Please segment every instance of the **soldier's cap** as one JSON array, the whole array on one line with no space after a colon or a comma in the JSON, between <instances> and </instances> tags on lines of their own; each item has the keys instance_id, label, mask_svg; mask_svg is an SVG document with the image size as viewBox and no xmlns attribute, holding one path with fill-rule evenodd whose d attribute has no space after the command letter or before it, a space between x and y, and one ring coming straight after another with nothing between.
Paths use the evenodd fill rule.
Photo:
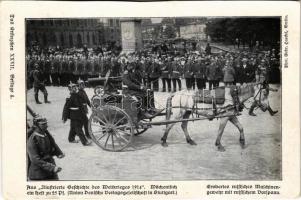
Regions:
<instances>
[{"instance_id":1,"label":"soldier's cap","mask_svg":"<svg viewBox=\"0 0 301 200\"><path fill-rule=\"evenodd\" d=\"M34 118L33 121L34 124L37 125L47 124L47 119L43 117L39 116L38 116Z\"/></svg>"},{"instance_id":2,"label":"soldier's cap","mask_svg":"<svg viewBox=\"0 0 301 200\"><path fill-rule=\"evenodd\" d=\"M69 88L77 87L77 84L71 83L68 85L68 89Z\"/></svg>"},{"instance_id":3,"label":"soldier's cap","mask_svg":"<svg viewBox=\"0 0 301 200\"><path fill-rule=\"evenodd\" d=\"M79 84L83 84L84 82L84 81L80 79L76 82Z\"/></svg>"}]
</instances>

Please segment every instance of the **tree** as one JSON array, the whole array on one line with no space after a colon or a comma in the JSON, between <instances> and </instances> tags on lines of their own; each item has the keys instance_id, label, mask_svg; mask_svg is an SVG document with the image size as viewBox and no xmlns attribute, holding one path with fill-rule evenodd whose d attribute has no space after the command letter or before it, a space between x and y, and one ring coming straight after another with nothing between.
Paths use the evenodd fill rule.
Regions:
<instances>
[{"instance_id":1,"label":"tree","mask_svg":"<svg viewBox=\"0 0 301 200\"><path fill-rule=\"evenodd\" d=\"M175 38L176 36L176 28L175 30L174 26L170 25L166 25L165 29L163 31L164 36L167 38Z\"/></svg>"},{"instance_id":2,"label":"tree","mask_svg":"<svg viewBox=\"0 0 301 200\"><path fill-rule=\"evenodd\" d=\"M268 45L273 45L280 41L280 17L272 17L270 18L221 18L213 19L207 23L206 34L210 36L214 41L221 41L225 42L234 43L236 38L239 38L243 43L247 44L251 47L254 45L255 41L261 41Z\"/></svg>"}]
</instances>

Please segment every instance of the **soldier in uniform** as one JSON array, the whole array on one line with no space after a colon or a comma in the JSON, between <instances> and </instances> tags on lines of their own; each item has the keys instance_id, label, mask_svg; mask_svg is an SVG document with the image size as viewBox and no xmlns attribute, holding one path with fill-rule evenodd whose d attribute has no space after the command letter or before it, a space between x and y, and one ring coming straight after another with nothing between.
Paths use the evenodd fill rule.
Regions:
<instances>
[{"instance_id":1,"label":"soldier in uniform","mask_svg":"<svg viewBox=\"0 0 301 200\"><path fill-rule=\"evenodd\" d=\"M27 153L29 157L29 162L30 162L29 166L28 175L29 180L58 180L58 175L56 174L62 170L62 168L57 166L52 156L56 156L63 159L64 155L63 153L56 143L54 139L48 131L47 128L47 121L45 118L37 117L33 120L34 124L34 129L33 127L32 132L27 141Z\"/></svg>"},{"instance_id":2,"label":"soldier in uniform","mask_svg":"<svg viewBox=\"0 0 301 200\"><path fill-rule=\"evenodd\" d=\"M54 86L59 86L60 83L58 82L60 82L59 77L59 71L61 62L60 62L58 54L54 59L52 64L52 68L51 72L52 82Z\"/></svg>"},{"instance_id":3,"label":"soldier in uniform","mask_svg":"<svg viewBox=\"0 0 301 200\"><path fill-rule=\"evenodd\" d=\"M256 64L257 66L256 62L256 58L255 60L252 56L249 60L249 61L245 70L246 76L246 81L247 83L252 82L256 81L255 80L255 72L257 67Z\"/></svg>"},{"instance_id":4,"label":"soldier in uniform","mask_svg":"<svg viewBox=\"0 0 301 200\"><path fill-rule=\"evenodd\" d=\"M154 61L150 67L151 67L151 71L149 75L149 80L151 84L152 82L153 88L154 91L159 91L159 86L160 70L160 64L158 59L155 59Z\"/></svg>"},{"instance_id":5,"label":"soldier in uniform","mask_svg":"<svg viewBox=\"0 0 301 200\"><path fill-rule=\"evenodd\" d=\"M187 59L189 60L184 64L184 77L186 82L186 86L188 90L193 89L191 88L195 89L195 81L193 71L193 63L194 65L192 58L191 57Z\"/></svg>"},{"instance_id":6,"label":"soldier in uniform","mask_svg":"<svg viewBox=\"0 0 301 200\"><path fill-rule=\"evenodd\" d=\"M51 67L52 63L52 57L47 57L45 58L44 71L45 81L45 85L49 85L51 84L50 77L51 71L52 65Z\"/></svg>"},{"instance_id":7,"label":"soldier in uniform","mask_svg":"<svg viewBox=\"0 0 301 200\"><path fill-rule=\"evenodd\" d=\"M210 65L208 61L207 63L206 72L206 76L209 83L209 90L211 90L213 86L214 89L215 87L215 86L217 78L217 66L216 62L212 59Z\"/></svg>"},{"instance_id":8,"label":"soldier in uniform","mask_svg":"<svg viewBox=\"0 0 301 200\"><path fill-rule=\"evenodd\" d=\"M64 55L62 60L60 61L62 62L60 66L61 66L60 72L61 76L60 75L61 79L61 86L67 86L69 82L68 71L68 61L66 57L66 55Z\"/></svg>"},{"instance_id":9,"label":"soldier in uniform","mask_svg":"<svg viewBox=\"0 0 301 200\"><path fill-rule=\"evenodd\" d=\"M69 57L68 67L69 75L69 79L71 82L75 82L76 80L75 71L76 73L76 63L75 59L77 58L70 56L72 57Z\"/></svg>"},{"instance_id":10,"label":"soldier in uniform","mask_svg":"<svg viewBox=\"0 0 301 200\"><path fill-rule=\"evenodd\" d=\"M44 96L44 102L46 103L50 103L50 101L48 101L48 93L45 87L45 83L44 76L40 69L39 70L39 66L36 62L35 66L35 70L32 73L33 78L34 82L33 84L34 88L34 94L35 100L37 104L41 104L38 97L39 97L39 90L41 90L43 92Z\"/></svg>"},{"instance_id":11,"label":"soldier in uniform","mask_svg":"<svg viewBox=\"0 0 301 200\"><path fill-rule=\"evenodd\" d=\"M166 92L166 85L167 83L168 91L169 92L171 92L171 79L172 67L170 57L168 57L166 61L163 64L161 69L161 73L163 88L163 92Z\"/></svg>"},{"instance_id":12,"label":"soldier in uniform","mask_svg":"<svg viewBox=\"0 0 301 200\"><path fill-rule=\"evenodd\" d=\"M162 111L155 108L154 101L153 92L149 92L149 96L147 96L148 94L146 89L142 82L142 78L139 73L136 73L134 66L131 62L127 67L127 68L124 72L122 77L122 81L125 87L124 92L125 95L135 96L138 100L140 103L140 114L142 118L152 118L156 113ZM147 101L147 99L150 99L150 102Z\"/></svg>"},{"instance_id":13,"label":"soldier in uniform","mask_svg":"<svg viewBox=\"0 0 301 200\"><path fill-rule=\"evenodd\" d=\"M193 68L192 68L194 76L196 80L197 87L199 90L207 88L206 87L206 68L205 61L201 59L200 55L198 59L193 65Z\"/></svg>"},{"instance_id":14,"label":"soldier in uniform","mask_svg":"<svg viewBox=\"0 0 301 200\"><path fill-rule=\"evenodd\" d=\"M68 88L70 92L70 97L66 99L66 102L64 106L62 118L64 124L69 118L70 120L70 129L69 133L68 140L71 143L78 143L78 142L75 138L76 134L80 139L81 143L85 146L91 145L91 142L87 140L84 134L82 129L84 124L84 120L86 116L85 108L84 106L84 102L78 93L78 88L76 84L70 83L68 87Z\"/></svg>"},{"instance_id":15,"label":"soldier in uniform","mask_svg":"<svg viewBox=\"0 0 301 200\"><path fill-rule=\"evenodd\" d=\"M181 79L180 81L181 73L180 74L181 70L182 72L180 63L177 62L177 60L174 60L172 63L172 76L171 76L173 84L173 92L176 92L176 86L178 82L178 86L180 92L181 89Z\"/></svg>"},{"instance_id":16,"label":"soldier in uniform","mask_svg":"<svg viewBox=\"0 0 301 200\"><path fill-rule=\"evenodd\" d=\"M91 109L91 104L89 99L84 88L85 88L85 84L83 80L78 80L78 85L79 89L78 94L80 97L83 103L84 111L85 109L85 114L83 119L85 135L88 139L92 139L91 138L89 134L88 127L88 116L87 118L88 111L88 107L87 107L88 105Z\"/></svg>"}]
</instances>

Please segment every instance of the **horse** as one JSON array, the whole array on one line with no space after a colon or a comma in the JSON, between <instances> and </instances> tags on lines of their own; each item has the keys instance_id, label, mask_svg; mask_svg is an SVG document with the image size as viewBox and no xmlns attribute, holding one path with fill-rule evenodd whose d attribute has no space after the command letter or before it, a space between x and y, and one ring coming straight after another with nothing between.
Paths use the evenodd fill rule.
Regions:
<instances>
[{"instance_id":1,"label":"horse","mask_svg":"<svg viewBox=\"0 0 301 200\"><path fill-rule=\"evenodd\" d=\"M182 90L178 92L172 94L167 98L166 109L166 120L174 120L189 119L191 114L200 115L211 120L216 117L221 117L220 125L217 138L215 144L220 152L225 150L220 141L225 127L228 121L234 124L238 129L240 133L240 138L239 140L242 147L246 146L245 145L245 140L242 126L239 122L236 116L243 108L243 103L250 98L254 96L254 86L258 83L249 83L239 86L230 86L224 88L224 101L220 106L215 104L216 99L212 97L212 104L201 103L201 109L199 104L196 100L200 93L196 90ZM181 127L184 133L187 142L191 145L197 145L190 136L187 129L188 124L187 120L181 122ZM172 128L175 124L168 124L163 135L161 139L161 145L164 147L168 146L166 141L169 133ZM213 95L216 90L210 90L211 96L215 96Z\"/></svg>"}]
</instances>

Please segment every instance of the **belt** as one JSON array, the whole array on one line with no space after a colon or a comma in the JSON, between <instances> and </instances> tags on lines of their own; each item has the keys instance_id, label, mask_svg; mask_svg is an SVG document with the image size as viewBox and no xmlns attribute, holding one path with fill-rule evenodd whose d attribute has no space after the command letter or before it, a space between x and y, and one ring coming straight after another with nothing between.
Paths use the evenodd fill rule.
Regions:
<instances>
[{"instance_id":1,"label":"belt","mask_svg":"<svg viewBox=\"0 0 301 200\"><path fill-rule=\"evenodd\" d=\"M79 110L79 108L77 107L71 107L68 109L73 110Z\"/></svg>"}]
</instances>

